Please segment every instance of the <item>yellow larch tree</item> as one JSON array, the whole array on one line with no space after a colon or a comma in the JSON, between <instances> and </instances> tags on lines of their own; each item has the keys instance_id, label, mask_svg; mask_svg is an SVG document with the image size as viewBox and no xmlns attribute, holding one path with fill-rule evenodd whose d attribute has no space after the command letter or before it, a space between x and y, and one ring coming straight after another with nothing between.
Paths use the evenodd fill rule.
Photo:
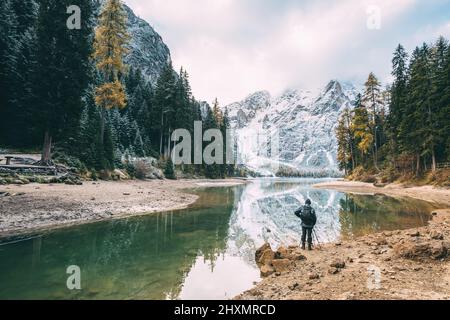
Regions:
<instances>
[{"instance_id":1,"label":"yellow larch tree","mask_svg":"<svg viewBox=\"0 0 450 320\"><path fill-rule=\"evenodd\" d=\"M126 98L125 89L119 79L119 74L126 74L127 68L123 60L128 50L127 45L129 41L130 37L127 30L127 16L121 0L107 0L99 17L99 24L95 31L94 48L94 58L98 69L101 73L105 82L96 88L95 97L96 104L105 109L117 108L122 109L126 107Z\"/></svg>"}]
</instances>

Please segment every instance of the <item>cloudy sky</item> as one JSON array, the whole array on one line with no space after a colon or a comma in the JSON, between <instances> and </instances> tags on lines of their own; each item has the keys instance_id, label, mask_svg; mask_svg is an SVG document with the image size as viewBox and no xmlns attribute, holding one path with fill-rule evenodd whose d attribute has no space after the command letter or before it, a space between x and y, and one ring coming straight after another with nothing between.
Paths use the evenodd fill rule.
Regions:
<instances>
[{"instance_id":1,"label":"cloudy sky","mask_svg":"<svg viewBox=\"0 0 450 320\"><path fill-rule=\"evenodd\" d=\"M391 54L399 42L409 50L425 41L434 41L440 34L450 38L450 0L322 0L317 1L295 0L123 0L141 17L148 21L163 38L170 48L175 68L182 66L188 70L194 94L197 99L211 102L216 96L223 105L242 99L254 91L267 90L276 95L288 88L316 89L332 79L362 83L371 70L384 82L389 81Z\"/></svg>"}]
</instances>

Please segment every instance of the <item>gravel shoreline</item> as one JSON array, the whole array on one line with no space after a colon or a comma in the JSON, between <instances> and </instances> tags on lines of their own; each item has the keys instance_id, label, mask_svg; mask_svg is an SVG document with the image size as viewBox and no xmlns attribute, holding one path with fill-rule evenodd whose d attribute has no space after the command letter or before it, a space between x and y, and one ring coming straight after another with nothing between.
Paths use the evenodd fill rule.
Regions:
<instances>
[{"instance_id":1,"label":"gravel shoreline","mask_svg":"<svg viewBox=\"0 0 450 320\"><path fill-rule=\"evenodd\" d=\"M81 186L58 184L49 185L37 184L0 186L0 193L4 193L0 198L0 237L5 237L17 234L27 233L37 230L48 229L99 221L184 209L196 201L198 196L186 192L185 189L200 187L226 186L242 184L246 182L238 179L229 179L225 180L162 180L140 181L135 180L115 182L111 181L86 182Z\"/></svg>"}]
</instances>

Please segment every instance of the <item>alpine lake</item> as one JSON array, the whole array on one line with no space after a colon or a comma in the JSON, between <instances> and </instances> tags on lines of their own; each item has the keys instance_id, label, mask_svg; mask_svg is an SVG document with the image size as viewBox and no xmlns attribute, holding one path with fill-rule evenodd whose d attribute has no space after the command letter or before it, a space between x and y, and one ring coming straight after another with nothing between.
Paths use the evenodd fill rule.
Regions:
<instances>
[{"instance_id":1,"label":"alpine lake","mask_svg":"<svg viewBox=\"0 0 450 320\"><path fill-rule=\"evenodd\" d=\"M253 286L260 278L254 259L255 250L267 241L273 246L299 244L301 233L300 221L293 213L309 197L318 217L316 232L318 241L325 243L386 230L404 229L425 225L431 217L433 206L427 202L406 198L392 198L382 195L369 195L349 194L331 190L314 189L311 185L328 180L324 179L259 179L244 185L229 187L199 188L188 190L199 195L199 201L184 210L87 224L0 239L0 299L223 299L230 299ZM80 271L80 290L69 290L67 284L70 275L66 272L70 266L78 266Z\"/></svg>"}]
</instances>

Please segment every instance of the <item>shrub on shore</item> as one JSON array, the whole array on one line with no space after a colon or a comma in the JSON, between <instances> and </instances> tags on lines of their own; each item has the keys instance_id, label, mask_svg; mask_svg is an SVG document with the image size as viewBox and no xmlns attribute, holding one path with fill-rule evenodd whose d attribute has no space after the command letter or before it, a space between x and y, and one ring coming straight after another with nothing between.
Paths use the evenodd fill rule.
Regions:
<instances>
[{"instance_id":1,"label":"shrub on shore","mask_svg":"<svg viewBox=\"0 0 450 320\"><path fill-rule=\"evenodd\" d=\"M164 174L167 179L176 180L176 178L174 170L174 166L172 161L170 157L166 162L164 172Z\"/></svg>"}]
</instances>

